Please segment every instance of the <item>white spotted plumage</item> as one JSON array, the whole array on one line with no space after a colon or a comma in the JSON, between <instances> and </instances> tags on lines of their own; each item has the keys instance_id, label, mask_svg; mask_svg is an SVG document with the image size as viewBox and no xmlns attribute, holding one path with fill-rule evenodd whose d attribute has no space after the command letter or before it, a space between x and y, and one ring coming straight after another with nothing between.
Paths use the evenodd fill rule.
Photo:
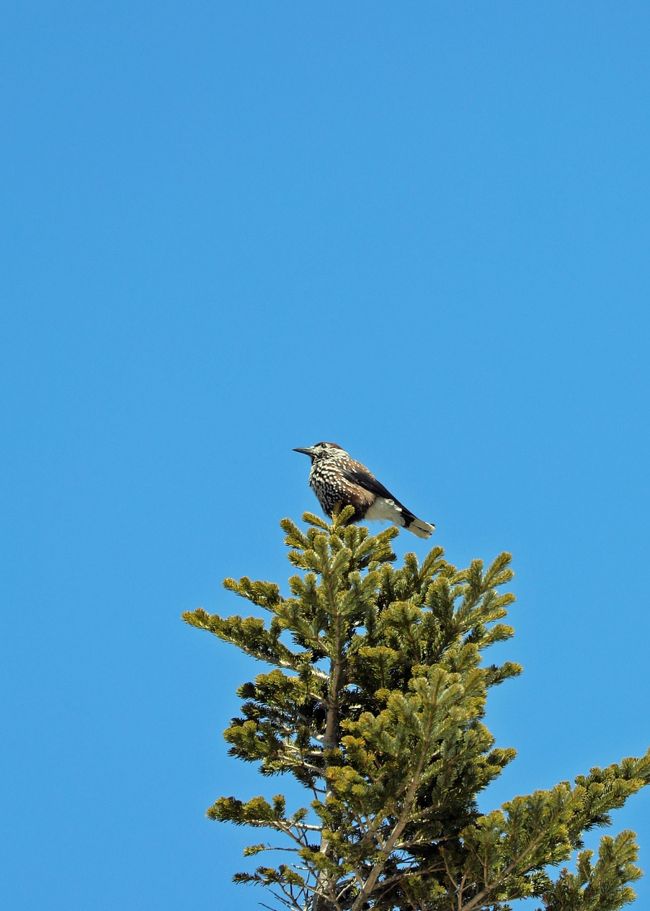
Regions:
<instances>
[{"instance_id":1,"label":"white spotted plumage","mask_svg":"<svg viewBox=\"0 0 650 911\"><path fill-rule=\"evenodd\" d=\"M368 520L386 520L405 528L420 537L428 538L436 527L432 524L419 519L385 488L363 464L351 458L347 452L335 443L320 442L311 447L294 450L310 456L312 462L309 477L309 483L326 514L332 516L334 512L348 505L354 506L355 512L351 521Z\"/></svg>"}]
</instances>

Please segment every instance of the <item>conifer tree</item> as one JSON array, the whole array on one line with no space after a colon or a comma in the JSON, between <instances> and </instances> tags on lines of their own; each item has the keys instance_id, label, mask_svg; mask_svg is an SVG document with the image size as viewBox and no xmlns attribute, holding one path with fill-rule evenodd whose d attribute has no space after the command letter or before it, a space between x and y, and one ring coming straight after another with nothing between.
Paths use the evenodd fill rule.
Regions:
<instances>
[{"instance_id":1,"label":"conifer tree","mask_svg":"<svg viewBox=\"0 0 650 911\"><path fill-rule=\"evenodd\" d=\"M269 618L211 615L200 609L183 615L189 624L209 631L271 668L238 688L243 708L224 733L233 756L258 764L262 775L291 774L305 791L304 805L288 808L285 797L220 797L207 813L211 818L274 833L272 840L255 842L244 853L285 852L287 861L236 874L235 881L262 885L291 911L508 911L513 900L535 896L546 911L614 911L635 898L630 883L640 876L634 832L602 837L597 858L582 846L584 832L608 824L610 812L650 781L650 753L580 775L575 781L514 798L488 814L479 812L476 797L514 757L514 749L498 748L483 721L488 689L520 673L518 664L485 664L481 654L493 643L510 638L514 630L502 622L514 597L500 589L511 580L510 556L502 553L487 569L479 559L460 571L445 560L441 547L434 547L421 564L411 552L398 568L391 546L395 527L371 537L365 527L347 525L352 509L348 507L330 524L308 513L303 517L310 527L304 532L289 520L282 521L290 561L301 572L290 577L287 597L271 582L226 579L225 587L263 609ZM575 872L553 870L577 852Z\"/></svg>"}]
</instances>

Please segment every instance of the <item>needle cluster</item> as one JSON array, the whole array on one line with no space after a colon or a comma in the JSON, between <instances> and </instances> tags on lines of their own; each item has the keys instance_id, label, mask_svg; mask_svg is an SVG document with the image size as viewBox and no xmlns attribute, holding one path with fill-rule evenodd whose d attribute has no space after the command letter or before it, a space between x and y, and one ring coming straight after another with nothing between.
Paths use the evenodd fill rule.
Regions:
<instances>
[{"instance_id":1,"label":"needle cluster","mask_svg":"<svg viewBox=\"0 0 650 911\"><path fill-rule=\"evenodd\" d=\"M291 774L304 789L304 804L289 811L285 797L220 797L208 812L209 817L275 833L280 842L261 841L250 846L245 853L284 852L287 861L236 874L235 881L263 885L279 906L296 911L506 911L515 899L536 896L547 911L614 911L635 897L629 883L640 875L633 832L603 838L597 859L584 849L578 854L575 874L564 868L554 877L551 871L581 849L584 831L609 823L609 812L650 781L650 752L533 794L517 797L489 813L478 812L477 796L515 756L514 750L497 747L483 720L489 688L521 673L518 664L486 664L482 653L493 643L511 638L514 630L503 622L514 596L501 590L511 580L510 555L502 553L487 569L479 559L460 570L445 560L441 547L434 547L421 564L411 552L398 567L390 544L398 530L391 528L371 537L365 527L347 525L352 506L329 523L305 513L306 532L289 520L282 521L290 562L300 571L290 578L288 596L274 583L228 578L224 586L263 610L268 617L220 617L199 609L183 615L188 624L211 632L271 668L238 688L243 708L224 733L233 756L258 764L262 775Z\"/></svg>"}]
</instances>

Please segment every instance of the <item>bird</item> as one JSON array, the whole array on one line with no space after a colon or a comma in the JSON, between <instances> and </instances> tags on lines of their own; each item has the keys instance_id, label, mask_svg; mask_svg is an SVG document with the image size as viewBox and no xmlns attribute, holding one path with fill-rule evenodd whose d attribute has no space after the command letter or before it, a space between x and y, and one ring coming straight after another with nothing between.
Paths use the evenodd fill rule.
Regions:
<instances>
[{"instance_id":1,"label":"bird","mask_svg":"<svg viewBox=\"0 0 650 911\"><path fill-rule=\"evenodd\" d=\"M398 526L403 527L419 537L428 539L435 529L435 525L418 518L408 509L361 463L355 460L338 444L330 442L319 442L309 447L295 448L294 451L310 456L311 462L309 483L325 513L329 516L350 504L356 509L350 521L355 522L363 520L387 520Z\"/></svg>"}]
</instances>

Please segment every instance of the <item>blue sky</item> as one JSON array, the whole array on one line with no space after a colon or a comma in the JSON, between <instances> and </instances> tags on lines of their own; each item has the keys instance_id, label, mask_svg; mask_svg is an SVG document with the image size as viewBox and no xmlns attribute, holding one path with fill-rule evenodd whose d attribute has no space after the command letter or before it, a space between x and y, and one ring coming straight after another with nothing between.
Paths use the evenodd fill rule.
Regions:
<instances>
[{"instance_id":1,"label":"blue sky","mask_svg":"<svg viewBox=\"0 0 650 911\"><path fill-rule=\"evenodd\" d=\"M180 613L197 606L230 614L245 606L219 588L223 576L288 577L278 519L314 508L305 460L290 449L331 438L365 462L414 510L437 523L436 541L457 564L513 551L516 637L498 653L525 665L525 675L494 693L487 721L501 743L520 753L485 799L485 807L648 748L648 714L648 380L650 196L650 12L646 3L281 3L43 3L6 4L1 39L3 109L0 314L2 602L4 900L13 909L161 911L257 906L262 894L229 885L243 844L257 837L205 820L204 810L222 792L254 796L266 787L253 770L228 758L220 733L236 710L235 688L257 670L234 650L182 624ZM615 816L615 828L633 827L640 834L642 866L650 871L650 794L641 793ZM401 535L397 549L426 553L426 544ZM650 902L649 881L640 882L638 907Z\"/></svg>"}]
</instances>

